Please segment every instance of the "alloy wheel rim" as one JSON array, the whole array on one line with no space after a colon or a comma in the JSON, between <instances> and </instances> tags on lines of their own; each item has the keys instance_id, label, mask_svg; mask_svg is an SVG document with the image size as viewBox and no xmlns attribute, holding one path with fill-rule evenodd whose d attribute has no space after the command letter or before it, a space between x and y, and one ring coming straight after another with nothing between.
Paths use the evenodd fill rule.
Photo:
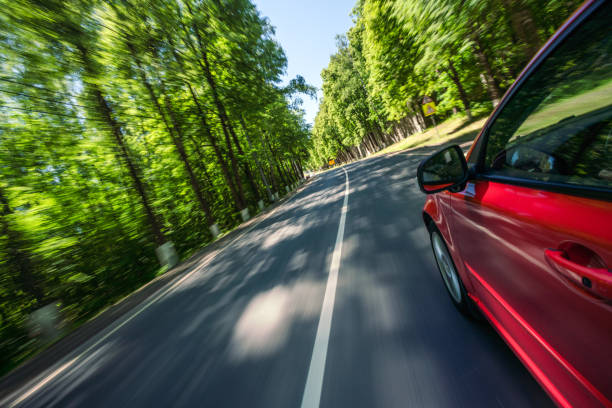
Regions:
<instances>
[{"instance_id":1,"label":"alloy wheel rim","mask_svg":"<svg viewBox=\"0 0 612 408\"><path fill-rule=\"evenodd\" d=\"M461 291L458 276L449 254L445 247L439 234L434 233L432 239L434 252L436 260L445 284L451 296L457 303L461 303Z\"/></svg>"}]
</instances>

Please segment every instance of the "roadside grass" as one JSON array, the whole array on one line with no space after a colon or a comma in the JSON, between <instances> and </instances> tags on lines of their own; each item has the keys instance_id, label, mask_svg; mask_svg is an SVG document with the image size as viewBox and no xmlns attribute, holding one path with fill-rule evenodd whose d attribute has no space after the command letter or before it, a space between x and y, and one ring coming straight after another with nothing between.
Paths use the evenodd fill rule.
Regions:
<instances>
[{"instance_id":1,"label":"roadside grass","mask_svg":"<svg viewBox=\"0 0 612 408\"><path fill-rule=\"evenodd\" d=\"M460 144L473 141L480 131L488 118L488 116L469 122L464 115L456 115L438 124L437 129L431 127L422 132L413 134L402 140L368 156L355 161L365 160L382 155L425 146L435 146L445 144L449 142ZM313 172L313 175L318 175L353 162L338 164L323 170Z\"/></svg>"},{"instance_id":2,"label":"roadside grass","mask_svg":"<svg viewBox=\"0 0 612 408\"><path fill-rule=\"evenodd\" d=\"M533 113L515 134L527 134L555 123L560 119L575 115L575 116L607 106L612 102L612 80L583 92L571 98L563 99L547 106L543 110ZM381 155L419 147L440 145L450 142L458 144L473 141L486 122L488 115L469 123L463 115L456 115L438 124L437 130L433 127L412 135L373 154L368 157L375 157Z\"/></svg>"},{"instance_id":3,"label":"roadside grass","mask_svg":"<svg viewBox=\"0 0 612 408\"><path fill-rule=\"evenodd\" d=\"M432 127L422 132L416 133L371 155L370 157L391 153L413 148L432 145L440 145L452 141L459 144L473 140L485 123L488 116L469 123L464 116L454 116L439 124L436 129Z\"/></svg>"}]
</instances>

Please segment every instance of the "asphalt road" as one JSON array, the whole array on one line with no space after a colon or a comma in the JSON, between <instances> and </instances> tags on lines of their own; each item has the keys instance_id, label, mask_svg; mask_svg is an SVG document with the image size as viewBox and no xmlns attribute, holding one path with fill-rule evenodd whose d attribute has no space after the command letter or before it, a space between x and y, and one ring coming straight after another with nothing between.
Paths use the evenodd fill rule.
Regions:
<instances>
[{"instance_id":1,"label":"asphalt road","mask_svg":"<svg viewBox=\"0 0 612 408\"><path fill-rule=\"evenodd\" d=\"M339 407L551 407L551 401L494 331L485 324L470 321L458 313L447 296L433 258L421 214L424 199L415 182L416 164L430 148L370 159L345 167L350 184L342 237L338 232L345 197L346 175L340 168L319 175L296 195L195 270L117 322L28 387L0 405L36 407L150 407L154 406L241 407L298 407L302 406Z\"/></svg>"}]
</instances>

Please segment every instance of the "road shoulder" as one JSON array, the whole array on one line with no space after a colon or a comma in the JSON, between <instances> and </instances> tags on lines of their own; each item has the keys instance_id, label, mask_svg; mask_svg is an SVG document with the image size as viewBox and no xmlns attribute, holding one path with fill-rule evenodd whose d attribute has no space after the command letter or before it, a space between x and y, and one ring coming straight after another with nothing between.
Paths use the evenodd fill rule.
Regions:
<instances>
[{"instance_id":1,"label":"road shoulder","mask_svg":"<svg viewBox=\"0 0 612 408\"><path fill-rule=\"evenodd\" d=\"M164 274L159 276L109 307L50 346L8 373L0 379L0 402L29 383L34 381L46 371L62 361L74 351L99 334L112 324L132 311L151 297L176 283L180 279L211 260L222 250L251 229L274 213L277 209L290 200L307 186L312 179L306 179L298 188L266 208L251 219L232 230L200 250Z\"/></svg>"}]
</instances>

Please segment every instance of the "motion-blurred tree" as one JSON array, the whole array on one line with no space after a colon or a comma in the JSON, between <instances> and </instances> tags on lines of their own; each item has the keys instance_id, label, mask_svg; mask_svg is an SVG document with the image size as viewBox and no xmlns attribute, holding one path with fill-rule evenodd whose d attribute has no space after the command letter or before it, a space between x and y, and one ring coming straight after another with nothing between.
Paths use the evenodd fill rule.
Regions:
<instances>
[{"instance_id":1,"label":"motion-blurred tree","mask_svg":"<svg viewBox=\"0 0 612 408\"><path fill-rule=\"evenodd\" d=\"M465 1L441 0L394 0L388 1L358 0L353 12L354 24L347 33L347 40L339 40L337 52L330 58L329 66L323 72L323 96L313 131L310 165L316 168L324 165L333 157L339 162L355 159L380 149L401 136L405 137L429 125L421 110L423 96L430 96L437 103L437 115L444 119L460 107L468 121L487 112L499 102L503 93L513 82L520 70L537 51L545 39L553 33L578 5L580 1L530 0L469 0Z\"/></svg>"},{"instance_id":2,"label":"motion-blurred tree","mask_svg":"<svg viewBox=\"0 0 612 408\"><path fill-rule=\"evenodd\" d=\"M298 93L313 94L313 89L299 76L283 87L280 80L286 69L286 57L274 38L274 30L249 0L105 0L0 0L4 12L0 16L0 139L0 365L3 372L37 349L24 330L29 312L51 302L61 302L63 314L74 326L153 277L159 270L154 248L171 239L180 253L188 254L212 240L212 225L228 230L238 223L240 210L256 211L264 190L269 202L275 192L282 194L286 186L302 178L302 164L308 158L309 130L292 98Z\"/></svg>"}]
</instances>

